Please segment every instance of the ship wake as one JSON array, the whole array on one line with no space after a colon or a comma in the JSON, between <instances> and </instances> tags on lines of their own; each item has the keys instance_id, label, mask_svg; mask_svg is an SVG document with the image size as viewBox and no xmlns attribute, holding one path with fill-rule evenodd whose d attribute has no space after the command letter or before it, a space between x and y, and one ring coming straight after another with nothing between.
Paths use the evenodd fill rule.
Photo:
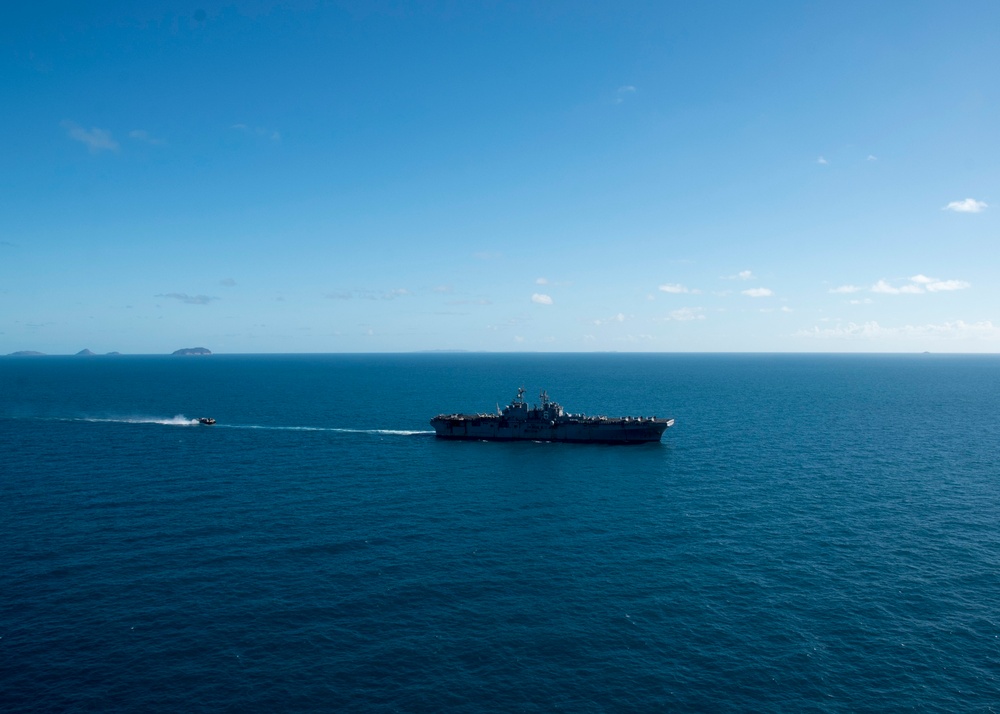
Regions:
<instances>
[{"instance_id":1,"label":"ship wake","mask_svg":"<svg viewBox=\"0 0 1000 714\"><path fill-rule=\"evenodd\" d=\"M290 431L302 431L325 432L352 434L384 435L399 436L414 436L433 435L435 431L425 430L379 429L354 429L329 427L295 426L255 425L219 425L227 428Z\"/></svg>"},{"instance_id":2,"label":"ship wake","mask_svg":"<svg viewBox=\"0 0 1000 714\"><path fill-rule=\"evenodd\" d=\"M169 418L159 417L143 417L139 416L131 417L107 418L86 417L72 420L75 421L82 421L96 423L117 423L140 424L156 424L168 426L195 426L199 425L198 420L189 418L181 414Z\"/></svg>"},{"instance_id":3,"label":"ship wake","mask_svg":"<svg viewBox=\"0 0 1000 714\"><path fill-rule=\"evenodd\" d=\"M379 428L365 429L311 426L244 424L233 424L215 423L213 429L267 430L274 431L324 432L348 434L360 434L384 436L425 436L435 434L433 430L389 429ZM57 417L48 419L58 421L117 424L143 424L188 427L201 425L197 418L190 418L183 414L178 414L172 417L148 416L72 417Z\"/></svg>"}]
</instances>

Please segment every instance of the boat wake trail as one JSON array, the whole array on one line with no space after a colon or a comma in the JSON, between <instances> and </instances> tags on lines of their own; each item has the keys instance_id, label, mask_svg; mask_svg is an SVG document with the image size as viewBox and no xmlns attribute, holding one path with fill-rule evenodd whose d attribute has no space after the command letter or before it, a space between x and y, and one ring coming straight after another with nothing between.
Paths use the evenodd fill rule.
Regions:
<instances>
[{"instance_id":1,"label":"boat wake trail","mask_svg":"<svg viewBox=\"0 0 1000 714\"><path fill-rule=\"evenodd\" d=\"M218 425L222 428L268 430L291 431L330 432L336 433L380 435L412 436L432 435L435 431L421 430L368 429L356 429L325 427L293 426L238 425Z\"/></svg>"},{"instance_id":2,"label":"boat wake trail","mask_svg":"<svg viewBox=\"0 0 1000 714\"><path fill-rule=\"evenodd\" d=\"M421 436L432 435L436 432L429 430L385 429L361 429L303 426L228 424L219 423L212 425L212 429L262 430L279 431L322 432L350 434L359 434L387 436ZM189 418L182 414L171 417L135 416L123 417L91 417L55 418L56 421L99 423L142 424L189 427L202 425L197 418Z\"/></svg>"},{"instance_id":3,"label":"boat wake trail","mask_svg":"<svg viewBox=\"0 0 1000 714\"><path fill-rule=\"evenodd\" d=\"M94 418L88 417L76 419L72 421L82 421L96 423L119 423L142 424L157 424L169 426L195 426L199 425L198 419L190 419L183 415L179 414L171 418L155 417L137 417L115 418Z\"/></svg>"}]
</instances>

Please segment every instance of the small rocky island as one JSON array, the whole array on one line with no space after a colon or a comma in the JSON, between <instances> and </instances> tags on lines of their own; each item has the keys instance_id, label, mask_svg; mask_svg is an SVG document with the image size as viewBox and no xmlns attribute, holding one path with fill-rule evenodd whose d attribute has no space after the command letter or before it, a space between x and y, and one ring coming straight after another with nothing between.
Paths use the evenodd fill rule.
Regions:
<instances>
[{"instance_id":1,"label":"small rocky island","mask_svg":"<svg viewBox=\"0 0 1000 714\"><path fill-rule=\"evenodd\" d=\"M211 355L212 353L209 349L202 347L195 347L193 348L185 348L179 349L173 352L172 355Z\"/></svg>"}]
</instances>

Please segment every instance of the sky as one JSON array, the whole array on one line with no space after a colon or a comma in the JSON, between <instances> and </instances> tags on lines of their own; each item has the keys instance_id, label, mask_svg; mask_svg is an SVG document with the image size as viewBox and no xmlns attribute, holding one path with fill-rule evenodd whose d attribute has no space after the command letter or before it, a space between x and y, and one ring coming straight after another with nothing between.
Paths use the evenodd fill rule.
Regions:
<instances>
[{"instance_id":1,"label":"sky","mask_svg":"<svg viewBox=\"0 0 1000 714\"><path fill-rule=\"evenodd\" d=\"M218 353L468 351L779 352L1000 352L1000 3L896 1L518 2L156 2L42 2L0 8L0 352L160 354L199 345Z\"/></svg>"}]
</instances>

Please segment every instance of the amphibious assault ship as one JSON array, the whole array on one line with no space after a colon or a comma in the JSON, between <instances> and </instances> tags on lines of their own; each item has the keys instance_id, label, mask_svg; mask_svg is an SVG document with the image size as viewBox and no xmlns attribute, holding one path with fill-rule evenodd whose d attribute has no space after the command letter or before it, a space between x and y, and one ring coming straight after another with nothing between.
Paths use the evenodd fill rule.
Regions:
<instances>
[{"instance_id":1,"label":"amphibious assault ship","mask_svg":"<svg viewBox=\"0 0 1000 714\"><path fill-rule=\"evenodd\" d=\"M524 400L525 389L519 387L517 395L501 412L498 406L496 414L441 414L430 420L438 438L470 440L525 440L584 443L630 444L658 442L665 430L674 424L674 420L651 417L624 417L614 418L566 413L558 403L550 401L544 389L540 394L541 404L530 407Z\"/></svg>"}]
</instances>

